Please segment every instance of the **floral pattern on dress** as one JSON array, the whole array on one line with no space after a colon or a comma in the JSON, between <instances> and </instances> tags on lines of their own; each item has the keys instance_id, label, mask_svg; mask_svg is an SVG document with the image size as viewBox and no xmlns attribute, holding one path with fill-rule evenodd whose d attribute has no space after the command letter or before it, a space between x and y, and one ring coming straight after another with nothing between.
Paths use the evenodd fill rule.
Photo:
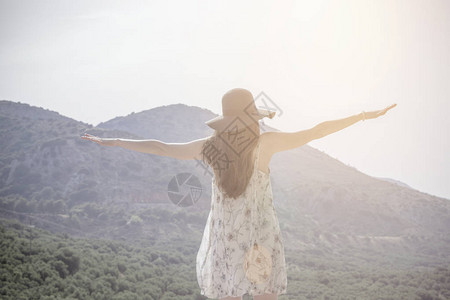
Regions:
<instances>
[{"instance_id":1,"label":"floral pattern on dress","mask_svg":"<svg viewBox=\"0 0 450 300\"><path fill-rule=\"evenodd\" d=\"M197 280L201 290L201 294L209 298L239 297L245 294L256 295L277 293L278 295L286 293L287 285L287 279L283 240L280 230L278 218L273 203L273 198L270 175L257 169L260 143L258 142L253 174L244 193L235 199L225 197L220 191L213 177L212 186L211 209L208 216L203 236L197 255L196 262Z\"/></svg>"}]
</instances>

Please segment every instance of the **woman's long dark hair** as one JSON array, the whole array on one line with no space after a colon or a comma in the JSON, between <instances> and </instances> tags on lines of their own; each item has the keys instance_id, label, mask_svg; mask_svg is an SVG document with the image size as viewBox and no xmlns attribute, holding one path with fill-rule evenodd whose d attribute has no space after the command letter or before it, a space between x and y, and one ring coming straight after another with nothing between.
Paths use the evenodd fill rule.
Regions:
<instances>
[{"instance_id":1,"label":"woman's long dark hair","mask_svg":"<svg viewBox=\"0 0 450 300\"><path fill-rule=\"evenodd\" d=\"M245 191L254 170L254 163L255 155L254 151L260 138L260 130L259 123L256 122L247 127L240 129L237 136L237 132L233 133L227 132L220 132L216 130L212 136L204 143L202 150L202 160L206 163L213 169L217 185L224 195L235 199Z\"/></svg>"}]
</instances>

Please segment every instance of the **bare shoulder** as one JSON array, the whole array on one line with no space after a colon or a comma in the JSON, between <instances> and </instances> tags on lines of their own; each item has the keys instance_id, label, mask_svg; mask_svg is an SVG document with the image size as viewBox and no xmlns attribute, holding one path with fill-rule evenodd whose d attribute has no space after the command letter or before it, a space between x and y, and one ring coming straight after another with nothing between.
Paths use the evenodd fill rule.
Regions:
<instances>
[{"instance_id":1,"label":"bare shoulder","mask_svg":"<svg viewBox=\"0 0 450 300\"><path fill-rule=\"evenodd\" d=\"M271 141L270 132L265 132L259 135L261 136L259 137L260 141L260 147L259 151L260 161L264 161L266 162L270 161L270 159L273 153L271 153L270 149L270 145Z\"/></svg>"}]
</instances>

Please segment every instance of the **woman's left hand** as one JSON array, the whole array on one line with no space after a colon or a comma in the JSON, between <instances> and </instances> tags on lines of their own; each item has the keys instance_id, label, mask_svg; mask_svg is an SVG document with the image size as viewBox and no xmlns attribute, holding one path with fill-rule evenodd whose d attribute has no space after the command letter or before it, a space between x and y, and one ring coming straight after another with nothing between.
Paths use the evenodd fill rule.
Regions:
<instances>
[{"instance_id":1,"label":"woman's left hand","mask_svg":"<svg viewBox=\"0 0 450 300\"><path fill-rule=\"evenodd\" d=\"M83 139L92 141L104 146L116 146L116 139L110 138L102 138L85 133L81 138Z\"/></svg>"},{"instance_id":2,"label":"woman's left hand","mask_svg":"<svg viewBox=\"0 0 450 300\"><path fill-rule=\"evenodd\" d=\"M378 118L378 117L383 115L389 110L395 107L398 104L393 104L383 109L374 111L365 112L365 119L373 119Z\"/></svg>"}]
</instances>

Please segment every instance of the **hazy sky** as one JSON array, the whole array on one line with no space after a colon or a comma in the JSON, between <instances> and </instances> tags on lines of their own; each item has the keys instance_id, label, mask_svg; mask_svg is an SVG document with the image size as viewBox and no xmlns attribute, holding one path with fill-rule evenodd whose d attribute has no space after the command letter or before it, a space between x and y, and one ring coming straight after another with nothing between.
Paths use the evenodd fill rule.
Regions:
<instances>
[{"instance_id":1,"label":"hazy sky","mask_svg":"<svg viewBox=\"0 0 450 300\"><path fill-rule=\"evenodd\" d=\"M380 109L397 102L396 107L380 118L362 122L308 144L371 176L397 179L420 191L450 199L450 70L450 0L329 1L92 1L8 1L0 0L0 98L42 107L94 125L114 117L173 103L182 103L206 108L221 114L221 97L228 90L235 87L247 88L256 96L263 90L283 112L265 124L290 132L309 128L323 121L342 118L361 112Z\"/></svg>"}]
</instances>

